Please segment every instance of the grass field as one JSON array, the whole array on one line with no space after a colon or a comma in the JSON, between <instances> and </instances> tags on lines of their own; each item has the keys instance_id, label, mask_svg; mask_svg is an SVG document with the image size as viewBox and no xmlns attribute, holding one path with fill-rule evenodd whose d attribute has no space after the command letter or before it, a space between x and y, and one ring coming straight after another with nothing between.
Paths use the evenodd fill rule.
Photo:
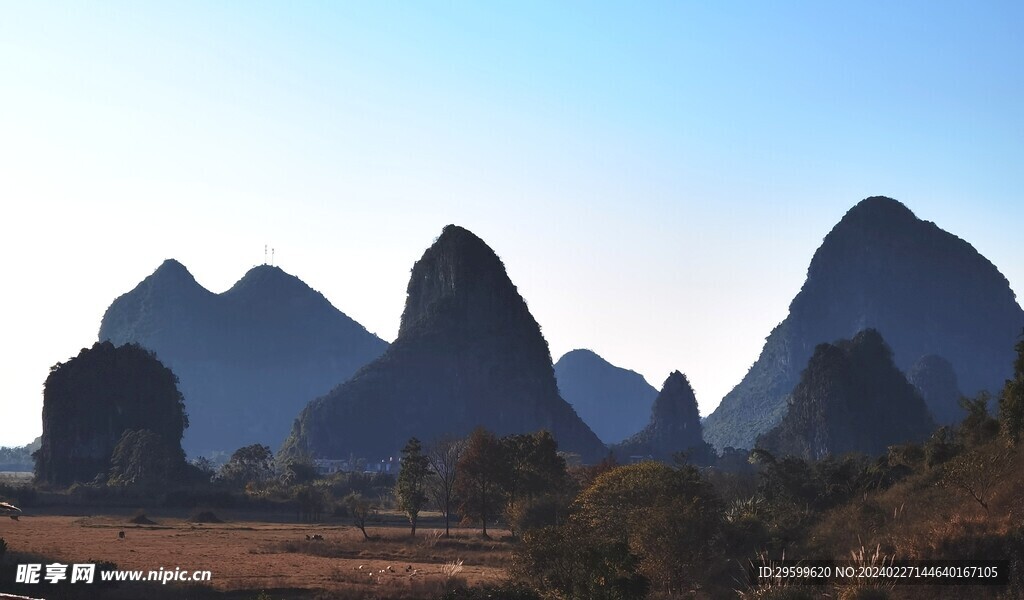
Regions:
<instances>
[{"instance_id":1,"label":"grass field","mask_svg":"<svg viewBox=\"0 0 1024 600\"><path fill-rule=\"evenodd\" d=\"M42 556L67 563L111 561L120 569L143 570L211 570L210 588L225 592L252 591L252 595L231 593L231 597L257 597L265 590L264 598L286 597L395 598L428 598L442 593L448 586L489 584L503 582L511 545L506 531L495 531L490 539L481 538L477 530L453 530L453 536L445 540L438 529L420 529L415 538L410 537L408 528L393 524L367 528L372 539L366 541L359 530L343 524L289 524L250 520L228 520L223 523L191 523L183 516L150 516L155 525L131 524L131 515L100 516L26 515L19 520L0 523L0 537L5 538L12 551ZM322 535L323 541L308 541L305 536ZM45 594L47 584L39 584L40 595Z\"/></svg>"}]
</instances>

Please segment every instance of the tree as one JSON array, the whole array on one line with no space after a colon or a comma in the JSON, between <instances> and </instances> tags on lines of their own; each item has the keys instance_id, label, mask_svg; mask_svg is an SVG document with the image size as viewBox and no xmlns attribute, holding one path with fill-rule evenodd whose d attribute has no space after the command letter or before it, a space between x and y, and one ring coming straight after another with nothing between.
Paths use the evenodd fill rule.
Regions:
<instances>
[{"instance_id":1,"label":"tree","mask_svg":"<svg viewBox=\"0 0 1024 600\"><path fill-rule=\"evenodd\" d=\"M427 502L427 480L429 473L429 458L423 454L420 441L413 436L403 449L400 470L396 485L396 495L399 507L408 516L411 527L411 535L415 536L419 512Z\"/></svg>"},{"instance_id":2,"label":"tree","mask_svg":"<svg viewBox=\"0 0 1024 600\"><path fill-rule=\"evenodd\" d=\"M522 543L515 547L510 571L512 576L544 592L544 597L578 600L640 600L647 597L651 582L639 570L639 560L625 541L600 537L582 523L571 520L560 526L551 526L524 532Z\"/></svg>"},{"instance_id":3,"label":"tree","mask_svg":"<svg viewBox=\"0 0 1024 600\"><path fill-rule=\"evenodd\" d=\"M111 460L110 475L108 481L109 485L150 487L164 485L178 477L182 472L185 465L183 454L180 447L174 447L166 442L159 434L147 429L126 430L114 450Z\"/></svg>"},{"instance_id":4,"label":"tree","mask_svg":"<svg viewBox=\"0 0 1024 600\"><path fill-rule=\"evenodd\" d=\"M465 440L451 437L442 437L431 446L427 456L429 461L432 474L430 482L430 489L436 504L443 512L445 516L445 537L450 537L450 516L453 504L455 483L458 471L457 467L466 445Z\"/></svg>"},{"instance_id":5,"label":"tree","mask_svg":"<svg viewBox=\"0 0 1024 600\"><path fill-rule=\"evenodd\" d=\"M502 483L505 460L502 445L494 434L480 427L474 430L468 439L465 450L457 465L457 476L455 482L455 492L460 501L460 510L464 516L480 522L482 526L482 536L487 537L487 523L500 507L503 495Z\"/></svg>"},{"instance_id":6,"label":"tree","mask_svg":"<svg viewBox=\"0 0 1024 600\"><path fill-rule=\"evenodd\" d=\"M261 483L273 477L273 464L274 458L271 449L267 446L259 444L254 444L239 449L234 452L229 460L221 469L219 476L224 481L243 486L250 483Z\"/></svg>"},{"instance_id":7,"label":"tree","mask_svg":"<svg viewBox=\"0 0 1024 600\"><path fill-rule=\"evenodd\" d=\"M545 520L550 521L544 524L554 525L558 515L549 514L546 519L538 513L545 512L557 512L558 498L568 487L568 478L565 460L558 454L557 443L548 431L540 431L533 434L514 434L500 439L506 468L502 469L503 479L501 483L505 493L505 517L514 536L521 527L541 524Z\"/></svg>"},{"instance_id":8,"label":"tree","mask_svg":"<svg viewBox=\"0 0 1024 600\"><path fill-rule=\"evenodd\" d=\"M294 498L296 502L299 521L319 522L323 511L327 504L327 496L324 490L314 485L306 483L298 485L294 491Z\"/></svg>"},{"instance_id":9,"label":"tree","mask_svg":"<svg viewBox=\"0 0 1024 600\"><path fill-rule=\"evenodd\" d=\"M988 408L991 397L987 391L981 391L973 399L965 397L960 399L960 405L968 413L961 423L958 431L959 437L967 447L974 447L980 445L996 436L999 431L999 423L989 415Z\"/></svg>"},{"instance_id":10,"label":"tree","mask_svg":"<svg viewBox=\"0 0 1024 600\"><path fill-rule=\"evenodd\" d=\"M344 498L343 503L351 518L353 523L364 534L364 540L370 539L366 530L366 526L369 520L376 512L376 505L356 492L353 492Z\"/></svg>"},{"instance_id":11,"label":"tree","mask_svg":"<svg viewBox=\"0 0 1024 600\"><path fill-rule=\"evenodd\" d=\"M947 487L960 491L973 499L988 513L988 502L994 489L1012 470L1013 464L1011 450L992 444L974 449L950 461L945 467L942 481Z\"/></svg>"},{"instance_id":12,"label":"tree","mask_svg":"<svg viewBox=\"0 0 1024 600\"><path fill-rule=\"evenodd\" d=\"M1000 429L1011 445L1016 445L1019 441L1024 428L1024 339L1015 346L1017 354L1014 364L1014 378L1006 381L999 400L999 413Z\"/></svg>"},{"instance_id":13,"label":"tree","mask_svg":"<svg viewBox=\"0 0 1024 600\"><path fill-rule=\"evenodd\" d=\"M598 477L592 485L576 498L574 515L569 519L609 547L623 543L639 560L638 571L664 591L671 594L684 590L695 581L706 580L708 573L721 566L723 506L711 487L697 469L689 465L674 468L658 462L650 461L616 468Z\"/></svg>"}]
</instances>

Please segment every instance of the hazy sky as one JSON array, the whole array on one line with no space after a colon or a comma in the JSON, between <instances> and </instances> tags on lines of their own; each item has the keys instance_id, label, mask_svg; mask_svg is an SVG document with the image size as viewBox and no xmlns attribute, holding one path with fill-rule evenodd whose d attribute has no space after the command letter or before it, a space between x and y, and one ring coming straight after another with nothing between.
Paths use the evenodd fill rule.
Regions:
<instances>
[{"instance_id":1,"label":"hazy sky","mask_svg":"<svg viewBox=\"0 0 1024 600\"><path fill-rule=\"evenodd\" d=\"M783 317L822 238L851 205L869 195L888 195L971 243L998 266L1018 293L1024 290L1021 231L1024 226L1024 3L860 2L529 3L517 2L330 2L0 3L0 242L3 287L0 296L0 445L24 444L40 433L41 389L51 365L94 343L104 309L169 257L180 259L209 290L223 291L263 258L264 243L276 247L277 264L325 294L334 305L390 342L396 334L410 267L448 222L471 228L497 251L543 329L555 359L572 348L589 347L616 364L636 370L658 387L673 368L687 373L706 415L755 361L766 335Z\"/></svg>"}]
</instances>

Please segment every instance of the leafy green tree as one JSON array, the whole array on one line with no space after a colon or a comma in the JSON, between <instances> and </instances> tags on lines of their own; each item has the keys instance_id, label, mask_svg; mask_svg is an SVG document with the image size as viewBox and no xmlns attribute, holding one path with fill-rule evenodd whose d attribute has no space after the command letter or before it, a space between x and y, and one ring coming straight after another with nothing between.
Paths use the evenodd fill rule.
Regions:
<instances>
[{"instance_id":1,"label":"leafy green tree","mask_svg":"<svg viewBox=\"0 0 1024 600\"><path fill-rule=\"evenodd\" d=\"M557 519L559 500L568 488L569 482L565 460L558 453L557 442L548 431L540 431L533 434L515 434L504 437L500 440L505 462L502 484L505 495L505 516L513 535L525 526L535 526L540 523L553 525Z\"/></svg>"},{"instance_id":2,"label":"leafy green tree","mask_svg":"<svg viewBox=\"0 0 1024 600\"><path fill-rule=\"evenodd\" d=\"M220 479L232 484L244 486L251 483L261 483L270 479L273 475L274 456L270 448L259 443L237 449L229 460L221 469L219 475Z\"/></svg>"},{"instance_id":3,"label":"leafy green tree","mask_svg":"<svg viewBox=\"0 0 1024 600\"><path fill-rule=\"evenodd\" d=\"M1014 364L1014 378L1006 381L999 400L999 418L1001 431L1011 445L1015 445L1019 442L1024 426L1024 339L1015 346L1017 354Z\"/></svg>"},{"instance_id":4,"label":"leafy green tree","mask_svg":"<svg viewBox=\"0 0 1024 600\"><path fill-rule=\"evenodd\" d=\"M455 493L460 503L460 511L465 517L481 523L483 536L488 538L487 523L500 509L504 494L502 485L506 463L502 444L493 433L478 427L471 434L467 441L466 448L458 462L455 483Z\"/></svg>"},{"instance_id":5,"label":"leafy green tree","mask_svg":"<svg viewBox=\"0 0 1024 600\"><path fill-rule=\"evenodd\" d=\"M427 485L430 472L429 458L423 454L420 441L412 436L402 451L401 465L396 484L396 495L399 507L408 516L411 527L411 535L415 536L419 513L427 501Z\"/></svg>"},{"instance_id":6,"label":"leafy green tree","mask_svg":"<svg viewBox=\"0 0 1024 600\"><path fill-rule=\"evenodd\" d=\"M704 580L722 564L722 504L710 485L693 466L686 465L676 468L657 462L650 461L616 468L598 477L592 486L580 493L574 505L575 511L570 520L589 531L606 546L624 544L639 560L638 571L664 592L671 594L686 590L695 582Z\"/></svg>"}]
</instances>

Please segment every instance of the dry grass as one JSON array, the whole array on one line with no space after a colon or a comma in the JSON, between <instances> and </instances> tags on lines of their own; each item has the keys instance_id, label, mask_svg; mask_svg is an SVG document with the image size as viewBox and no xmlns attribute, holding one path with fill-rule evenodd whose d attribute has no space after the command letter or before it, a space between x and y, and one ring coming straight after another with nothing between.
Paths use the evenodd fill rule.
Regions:
<instances>
[{"instance_id":1,"label":"dry grass","mask_svg":"<svg viewBox=\"0 0 1024 600\"><path fill-rule=\"evenodd\" d=\"M159 526L136 525L126 529L123 516L100 516L82 517L29 515L0 528L0 532L13 549L71 562L111 561L121 569L155 570L164 567L212 571L212 587L218 591L269 590L269 597L276 597L272 590L281 590L280 596L295 597L295 589L324 597L409 599L435 596L453 585L498 584L506 579L504 568L512 547L509 541L481 539L475 532L461 531L450 539L429 540L433 535L409 536L406 528L381 527L373 529L374 539L365 542L357 528L335 525L300 525L239 521L217 524L196 524L180 518L161 516ZM449 564L463 560L460 573L451 574ZM324 541L306 541L305 535L322 534ZM120 530L127 532L124 541L117 538Z\"/></svg>"}]
</instances>

